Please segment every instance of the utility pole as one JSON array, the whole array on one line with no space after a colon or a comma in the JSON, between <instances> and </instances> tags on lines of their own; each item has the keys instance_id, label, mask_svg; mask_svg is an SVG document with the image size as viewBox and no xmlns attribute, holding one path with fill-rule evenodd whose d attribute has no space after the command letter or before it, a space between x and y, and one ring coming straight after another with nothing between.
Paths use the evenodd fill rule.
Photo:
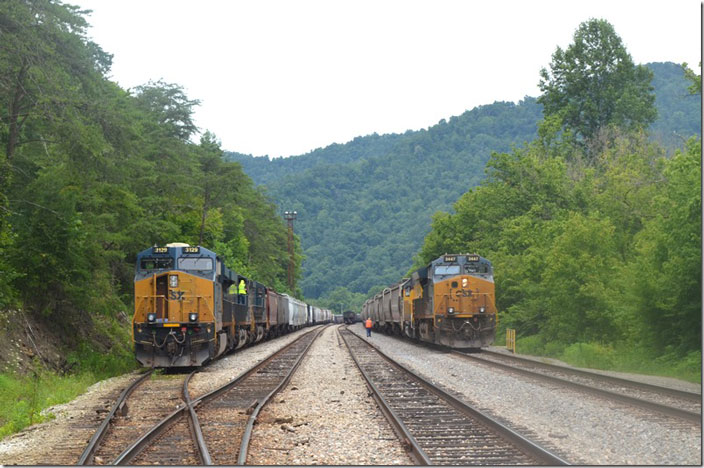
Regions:
<instances>
[{"instance_id":1,"label":"utility pole","mask_svg":"<svg viewBox=\"0 0 704 468\"><path fill-rule=\"evenodd\" d=\"M295 264L294 255L293 222L296 219L297 213L296 211L284 211L284 217L288 223L288 248L289 254L288 277L288 283L291 293L295 293L295 281L294 268Z\"/></svg>"}]
</instances>

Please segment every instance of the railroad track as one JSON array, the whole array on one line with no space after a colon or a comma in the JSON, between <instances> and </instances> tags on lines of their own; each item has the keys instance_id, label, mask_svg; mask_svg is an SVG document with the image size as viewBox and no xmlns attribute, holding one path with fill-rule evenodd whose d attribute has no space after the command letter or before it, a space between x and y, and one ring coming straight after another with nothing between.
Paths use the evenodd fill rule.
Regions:
<instances>
[{"instance_id":1,"label":"railroad track","mask_svg":"<svg viewBox=\"0 0 704 468\"><path fill-rule=\"evenodd\" d=\"M392 360L358 336L346 330L340 330L340 334L383 411L418 464L439 465L566 465L567 462L455 398Z\"/></svg>"},{"instance_id":2,"label":"railroad track","mask_svg":"<svg viewBox=\"0 0 704 468\"><path fill-rule=\"evenodd\" d=\"M260 410L272 396L286 384L314 340L323 329L319 328L303 335L236 379L194 400L189 397L188 383L194 372L182 379L173 379L170 384L153 385L154 380L145 376L126 389L105 420L80 458L78 464L159 465L242 464L246 462L247 448L253 424ZM114 418L125 405L130 394L134 395L129 401L130 412L134 413L136 407L143 408L142 400L150 401L151 412L159 417L144 417L145 421L126 422L123 418ZM181 396L173 396L178 383L181 389ZM142 384L147 386L135 392ZM175 399L180 401L174 409Z\"/></svg>"},{"instance_id":3,"label":"railroad track","mask_svg":"<svg viewBox=\"0 0 704 468\"><path fill-rule=\"evenodd\" d=\"M451 351L453 355L489 366L496 367L512 372L575 389L605 398L641 408L659 415L701 425L701 394L683 391L577 369L554 365L486 350L482 350L481 354L469 354L459 351Z\"/></svg>"}]
</instances>

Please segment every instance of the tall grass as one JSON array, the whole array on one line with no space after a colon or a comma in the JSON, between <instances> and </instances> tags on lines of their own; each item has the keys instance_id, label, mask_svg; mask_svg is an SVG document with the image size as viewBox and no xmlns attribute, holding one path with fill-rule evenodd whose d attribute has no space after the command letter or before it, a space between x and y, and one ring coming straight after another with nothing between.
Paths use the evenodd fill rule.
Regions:
<instances>
[{"instance_id":1,"label":"tall grass","mask_svg":"<svg viewBox=\"0 0 704 468\"><path fill-rule=\"evenodd\" d=\"M607 345L596 343L576 343L568 345L556 342L548 342L536 334L535 336L517 338L517 353L556 358L574 366L578 367L670 377L696 383L701 382L702 354L700 350L691 352L683 356L673 352L656 355L653 351L624 343L618 343L611 345Z\"/></svg>"},{"instance_id":2,"label":"tall grass","mask_svg":"<svg viewBox=\"0 0 704 468\"><path fill-rule=\"evenodd\" d=\"M69 401L81 393L96 380L91 374L83 374L68 376L61 376L48 372L35 369L30 375L22 376L7 374L0 374L0 438L19 431L28 426L52 418L41 414L42 409Z\"/></svg>"},{"instance_id":3,"label":"tall grass","mask_svg":"<svg viewBox=\"0 0 704 468\"><path fill-rule=\"evenodd\" d=\"M30 425L42 422L52 417L52 415L42 415L42 410L51 406L67 402L86 391L89 386L103 379L128 372L136 367L134 357L125 349L115 349L108 353L101 353L89 348L87 344L81 344L78 349L66 358L71 370L71 374L59 375L42 368L36 361L28 375L5 373L0 374L0 438L17 432Z\"/></svg>"}]
</instances>

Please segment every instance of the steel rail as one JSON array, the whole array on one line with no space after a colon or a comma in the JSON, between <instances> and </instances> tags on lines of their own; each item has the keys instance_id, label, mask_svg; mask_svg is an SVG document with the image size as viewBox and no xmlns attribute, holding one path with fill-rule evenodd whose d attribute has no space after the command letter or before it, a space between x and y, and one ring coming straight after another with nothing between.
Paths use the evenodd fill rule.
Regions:
<instances>
[{"instance_id":1,"label":"steel rail","mask_svg":"<svg viewBox=\"0 0 704 468\"><path fill-rule=\"evenodd\" d=\"M506 426L479 411L433 384L427 380L393 359L380 350L378 347L368 342L360 337L355 333L349 332L359 340L375 350L379 355L394 366L400 369L417 381L428 390L442 398L454 408L470 417L478 420L486 426L490 428L518 447L530 454L543 464L552 466L561 465L569 465L569 463L556 455L539 446L533 442ZM380 394L378 397L383 398Z\"/></svg>"},{"instance_id":2,"label":"steel rail","mask_svg":"<svg viewBox=\"0 0 704 468\"><path fill-rule=\"evenodd\" d=\"M432 463L428 456L402 421L399 415L394 411L373 382L371 378L363 368L355 355L352 351L346 337L341 336L352 358L365 380L386 419L390 422L394 431L402 442L406 449L410 451L410 455L418 465L430 466Z\"/></svg>"},{"instance_id":3,"label":"steel rail","mask_svg":"<svg viewBox=\"0 0 704 468\"><path fill-rule=\"evenodd\" d=\"M183 391L184 400L188 409L190 417L190 426L199 454L199 456L203 465L213 465L212 460L209 453L195 409L188 390L188 385L191 378L196 372L192 373L184 380Z\"/></svg>"},{"instance_id":4,"label":"steel rail","mask_svg":"<svg viewBox=\"0 0 704 468\"><path fill-rule=\"evenodd\" d=\"M191 403L178 408L170 414L157 423L126 449L113 461L112 465L124 465L128 464L140 453L165 431L170 426L177 421L193 408L212 400L216 398L241 382L269 363L279 355L287 350L309 334L315 332L313 330L302 335L253 367L246 371L236 378L216 389L191 401ZM202 447L206 447L205 453L208 453L207 457L210 458L204 439ZM194 425L201 428L196 418ZM198 449L200 450L200 442L197 442Z\"/></svg>"},{"instance_id":5,"label":"steel rail","mask_svg":"<svg viewBox=\"0 0 704 468\"><path fill-rule=\"evenodd\" d=\"M485 354L502 359L518 362L537 367L549 370L554 370L579 376L598 379L616 384L660 393L695 402L702 402L702 394L655 385L603 374L588 370L569 367L546 363L513 355L501 353L494 351L482 349L481 354Z\"/></svg>"},{"instance_id":6,"label":"steel rail","mask_svg":"<svg viewBox=\"0 0 704 468\"><path fill-rule=\"evenodd\" d=\"M243 436L241 441L237 464L242 465L246 464L248 448L254 424L261 409L268 403L271 398L281 390L284 386L288 384L291 378L308 352L312 345L318 337L329 325L325 325L318 330L313 338L302 351L293 365L287 374L277 387L273 390L260 401L257 401L257 405L248 419Z\"/></svg>"},{"instance_id":7,"label":"steel rail","mask_svg":"<svg viewBox=\"0 0 704 468\"><path fill-rule=\"evenodd\" d=\"M564 386L573 388L585 392L594 394L631 405L658 412L670 417L676 417L685 420L697 423L701 422L702 414L696 413L665 405L598 388L556 377L515 367L507 364L487 360L464 353L452 350L452 354L490 366L494 366L508 371L551 382Z\"/></svg>"},{"instance_id":8,"label":"steel rail","mask_svg":"<svg viewBox=\"0 0 704 468\"><path fill-rule=\"evenodd\" d=\"M95 452L107 431L111 422L118 410L122 409L126 400L136 388L148 378L150 377L154 369L150 369L124 389L107 415L99 427L89 441L87 446L78 460L77 465L86 465L93 464Z\"/></svg>"},{"instance_id":9,"label":"steel rail","mask_svg":"<svg viewBox=\"0 0 704 468\"><path fill-rule=\"evenodd\" d=\"M278 355L294 345L310 333L314 333L315 329L302 335L276 352L269 356L259 363L224 385L215 389L210 392L199 397L193 401L194 406L205 403L221 395L240 383L276 358Z\"/></svg>"},{"instance_id":10,"label":"steel rail","mask_svg":"<svg viewBox=\"0 0 704 468\"><path fill-rule=\"evenodd\" d=\"M168 428L182 417L187 417L188 412L191 405L185 404L178 408L155 425L122 452L112 463L114 465L123 465L128 464ZM186 379L187 382L196 371L193 371ZM200 448L196 442L197 449L201 449Z\"/></svg>"}]
</instances>

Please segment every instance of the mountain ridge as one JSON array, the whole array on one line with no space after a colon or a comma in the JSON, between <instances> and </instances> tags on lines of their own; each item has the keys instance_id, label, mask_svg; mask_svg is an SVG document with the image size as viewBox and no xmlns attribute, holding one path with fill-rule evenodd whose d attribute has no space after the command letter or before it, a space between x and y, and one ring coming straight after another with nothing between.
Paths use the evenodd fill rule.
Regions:
<instances>
[{"instance_id":1,"label":"mountain ridge","mask_svg":"<svg viewBox=\"0 0 704 468\"><path fill-rule=\"evenodd\" d=\"M227 152L227 158L241 163L245 172L273 198L282 210L296 210L299 214L295 225L305 256L301 285L306 297L322 297L341 285L353 292L364 293L397 280L409 268L429 229L433 214L439 211L451 211L453 202L484 179L484 167L492 152L506 152L536 138L537 124L542 118L542 108L533 97L527 97L517 103L499 101L477 107L421 130L409 130L402 134L370 135L356 138L345 144L333 144L302 155L273 159ZM680 65L672 63L648 64L653 71L658 119L651 128L651 134L671 152L684 142L676 135L690 134L700 120L699 97L686 94L687 83Z\"/></svg>"}]
</instances>

